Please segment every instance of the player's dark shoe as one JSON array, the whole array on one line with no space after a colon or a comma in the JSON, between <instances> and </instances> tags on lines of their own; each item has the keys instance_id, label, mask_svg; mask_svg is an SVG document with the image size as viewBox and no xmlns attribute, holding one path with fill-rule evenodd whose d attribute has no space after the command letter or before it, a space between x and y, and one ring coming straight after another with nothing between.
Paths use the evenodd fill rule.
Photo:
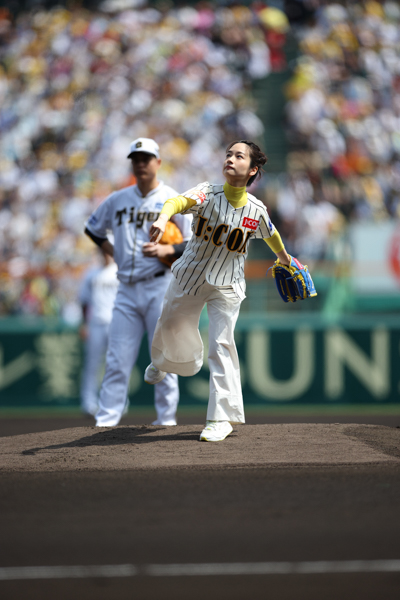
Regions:
<instances>
[{"instance_id":1,"label":"player's dark shoe","mask_svg":"<svg viewBox=\"0 0 400 600\"><path fill-rule=\"evenodd\" d=\"M206 421L206 425L202 432L200 436L200 441L216 442L224 440L233 430L232 425L227 421Z\"/></svg>"},{"instance_id":2,"label":"player's dark shoe","mask_svg":"<svg viewBox=\"0 0 400 600\"><path fill-rule=\"evenodd\" d=\"M166 372L160 370L151 363L150 364L147 368L146 368L144 376L144 381L149 384L152 385L156 384L160 382L164 379L167 374Z\"/></svg>"}]
</instances>

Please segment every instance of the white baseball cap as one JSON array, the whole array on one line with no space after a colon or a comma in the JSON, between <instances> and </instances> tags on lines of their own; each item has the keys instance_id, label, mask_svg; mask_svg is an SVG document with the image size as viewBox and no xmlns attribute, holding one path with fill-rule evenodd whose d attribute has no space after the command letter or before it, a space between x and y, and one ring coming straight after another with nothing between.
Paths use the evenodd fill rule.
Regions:
<instances>
[{"instance_id":1,"label":"white baseball cap","mask_svg":"<svg viewBox=\"0 0 400 600\"><path fill-rule=\"evenodd\" d=\"M130 152L127 158L131 158L132 154L136 152L142 152L153 155L158 159L160 158L159 153L159 147L157 143L153 139L145 138L138 138L132 142L130 146Z\"/></svg>"}]
</instances>

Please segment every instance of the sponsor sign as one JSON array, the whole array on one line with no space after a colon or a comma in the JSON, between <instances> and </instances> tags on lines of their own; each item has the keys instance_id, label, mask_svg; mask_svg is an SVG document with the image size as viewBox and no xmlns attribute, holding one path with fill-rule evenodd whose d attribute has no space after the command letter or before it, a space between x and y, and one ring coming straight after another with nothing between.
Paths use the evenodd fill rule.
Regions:
<instances>
[{"instance_id":1,"label":"sponsor sign","mask_svg":"<svg viewBox=\"0 0 400 600\"><path fill-rule=\"evenodd\" d=\"M392 273L398 282L400 282L400 229L396 229L391 239L389 247L389 262L391 269Z\"/></svg>"},{"instance_id":2,"label":"sponsor sign","mask_svg":"<svg viewBox=\"0 0 400 600\"><path fill-rule=\"evenodd\" d=\"M376 317L364 318L360 322L354 317L345 322L337 322L334 326L312 320L299 324L286 319L281 323L276 318L264 319L259 316L239 319L235 336L239 355L242 386L245 405L318 404L400 404L399 389L399 376L400 318L393 317L376 321ZM8 318L5 324L0 330L0 408L60 406L79 406L79 387L83 361L83 347L78 332L62 326L52 328L43 321L43 327L12 327L12 319ZM207 405L209 394L209 368L206 360L197 376L180 378L180 406ZM129 394L135 405L154 407L153 389L143 382L143 373L148 363L147 340L144 340L130 382ZM207 322L200 323L204 345L208 347Z\"/></svg>"},{"instance_id":3,"label":"sponsor sign","mask_svg":"<svg viewBox=\"0 0 400 600\"><path fill-rule=\"evenodd\" d=\"M349 229L349 247L351 251L351 272L352 286L355 292L360 295L377 296L385 294L390 295L398 295L400 288L400 228L395 220L378 223L355 223Z\"/></svg>"}]
</instances>

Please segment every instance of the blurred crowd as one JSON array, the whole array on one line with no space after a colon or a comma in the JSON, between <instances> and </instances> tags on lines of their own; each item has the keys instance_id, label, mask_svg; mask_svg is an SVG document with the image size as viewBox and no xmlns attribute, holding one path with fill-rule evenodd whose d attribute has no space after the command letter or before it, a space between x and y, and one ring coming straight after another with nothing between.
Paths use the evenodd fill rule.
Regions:
<instances>
[{"instance_id":1,"label":"blurred crowd","mask_svg":"<svg viewBox=\"0 0 400 600\"><path fill-rule=\"evenodd\" d=\"M290 253L308 260L329 258L334 244L327 244L351 221L399 218L400 207L400 4L396 2L303 0L310 17L291 26L299 46L299 57L292 66L286 63L285 46L289 23L283 11L258 0L251 4L203 2L189 6L147 3L143 0L107 0L96 10L58 7L13 15L0 7L0 315L55 315L75 324L81 317L76 295L83 272L97 257L93 243L82 234L86 217L112 191L134 182L126 155L131 141L139 136L155 138L160 145L163 162L161 178L181 192L202 180L218 181L226 145L234 139L247 138L262 142L264 131L251 90L253 80L265 78L270 73L293 69L286 88L286 132L290 148L285 173L265 176L256 191L265 201ZM300 0L273 4L295 12Z\"/></svg>"},{"instance_id":2,"label":"blurred crowd","mask_svg":"<svg viewBox=\"0 0 400 600\"><path fill-rule=\"evenodd\" d=\"M288 134L291 148L287 163L287 175L276 184L274 198L282 229L292 251L302 257L326 258L330 247L326 242L329 236L341 231L344 224L364 220L375 222L400 218L400 3L391 1L382 2L370 1L362 2L347 1L339 3L317 2L313 19L295 29L300 51L293 75L286 87L288 101L286 107Z\"/></svg>"},{"instance_id":3,"label":"blurred crowd","mask_svg":"<svg viewBox=\"0 0 400 600\"><path fill-rule=\"evenodd\" d=\"M258 139L263 133L263 126L256 114L251 92L251 80L285 68L284 42L288 24L284 13L259 2L250 7L235 4L216 7L205 3L194 6L156 8L142 0L119 1L107 0L97 10L69 9L59 6L48 10L40 9L14 17L5 9L0 8L0 314L57 315L72 323L79 321L80 309L76 302L79 279L96 254L93 244L83 234L84 220L109 193L133 182L127 152L131 141L139 136L155 138L161 147L163 163L161 178L181 192L202 180L218 180L226 146L232 139L243 138Z\"/></svg>"}]
</instances>

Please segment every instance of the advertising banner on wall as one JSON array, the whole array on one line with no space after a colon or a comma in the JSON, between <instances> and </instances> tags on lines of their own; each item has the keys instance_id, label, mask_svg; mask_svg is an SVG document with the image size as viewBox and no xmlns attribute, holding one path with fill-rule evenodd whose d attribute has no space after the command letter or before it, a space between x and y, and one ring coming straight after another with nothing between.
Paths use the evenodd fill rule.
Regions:
<instances>
[{"instance_id":1,"label":"advertising banner on wall","mask_svg":"<svg viewBox=\"0 0 400 600\"><path fill-rule=\"evenodd\" d=\"M356 223L349 228L349 236L351 247L351 262L352 270L351 275L353 288L358 294L376 295L389 294L398 295L400 291L400 226L395 220L378 223Z\"/></svg>"},{"instance_id":2,"label":"advertising banner on wall","mask_svg":"<svg viewBox=\"0 0 400 600\"><path fill-rule=\"evenodd\" d=\"M265 406L296 404L399 404L400 377L399 372L400 318L379 317L343 319L333 324L317 318L305 318L295 323L288 318L244 317L238 321L236 339L241 365L242 384L245 404ZM79 406L79 390L83 356L82 343L77 332L59 324L30 327L8 321L8 325L0 330L0 408ZM209 371L206 358L202 370L194 377L180 377L181 405L188 406L204 405L208 402ZM153 389L143 382L143 373L149 361L145 339L138 360L132 372L129 394L132 406L153 406ZM204 322L202 329L203 344L207 347L207 328Z\"/></svg>"}]
</instances>

